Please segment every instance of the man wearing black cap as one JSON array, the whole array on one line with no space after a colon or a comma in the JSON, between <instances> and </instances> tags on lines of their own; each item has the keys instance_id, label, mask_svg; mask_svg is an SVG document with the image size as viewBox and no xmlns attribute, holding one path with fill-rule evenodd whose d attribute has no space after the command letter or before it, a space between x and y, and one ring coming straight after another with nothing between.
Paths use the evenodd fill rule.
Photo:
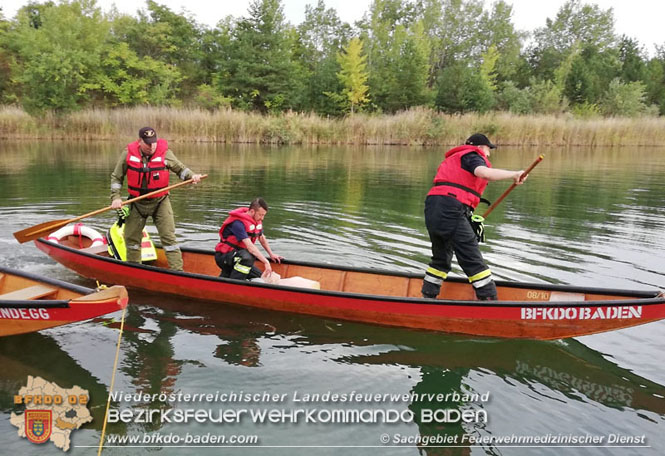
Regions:
<instances>
[{"instance_id":1,"label":"man wearing black cap","mask_svg":"<svg viewBox=\"0 0 665 456\"><path fill-rule=\"evenodd\" d=\"M169 150L167 141L159 138L152 127L142 127L138 133L139 139L129 144L120 157L111 176L111 208L120 209L123 203L120 194L125 176L127 176L127 186L130 197L137 197L169 186L169 171L173 171L183 180L192 179L195 184L201 180L201 174L195 174L176 158L174 153ZM127 249L127 261L139 263L141 259L141 248L142 232L148 217L152 217L157 228L170 269L183 270L182 255L176 240L174 219L168 190L131 204L131 208L124 227L124 238Z\"/></svg>"},{"instance_id":2,"label":"man wearing black cap","mask_svg":"<svg viewBox=\"0 0 665 456\"><path fill-rule=\"evenodd\" d=\"M421 294L426 298L436 298L439 294L442 283L446 278L451 268L452 256L454 252L460 266L468 277L479 300L497 300L497 291L490 270L485 263L479 249L477 237L470 223L470 216L479 203L483 192L489 181L513 179L516 184L522 184L526 176L522 178L523 170L513 171L493 168L488 158L491 150L496 148L485 135L477 133L470 136L464 145L453 148L446 153L434 179L434 185L427 195L425 202L425 217L427 229L432 243L432 259L426 271Z\"/></svg>"}]
</instances>

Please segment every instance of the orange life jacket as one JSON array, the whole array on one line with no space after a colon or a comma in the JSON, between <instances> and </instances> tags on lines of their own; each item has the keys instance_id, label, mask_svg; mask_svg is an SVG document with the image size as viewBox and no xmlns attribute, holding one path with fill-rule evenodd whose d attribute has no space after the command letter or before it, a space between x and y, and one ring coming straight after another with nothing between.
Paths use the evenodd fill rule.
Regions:
<instances>
[{"instance_id":1,"label":"orange life jacket","mask_svg":"<svg viewBox=\"0 0 665 456\"><path fill-rule=\"evenodd\" d=\"M462 203L467 205L475 209L480 202L481 196L488 183L486 179L480 178L462 168L461 163L461 159L466 153L475 152L479 154L483 159L488 169L492 166L485 154L480 148L469 145L461 145L450 150L445 154L445 158L438 168L437 173L434 179L434 185L427 195L437 195L452 196Z\"/></svg>"},{"instance_id":2,"label":"orange life jacket","mask_svg":"<svg viewBox=\"0 0 665 456\"><path fill-rule=\"evenodd\" d=\"M135 197L169 186L169 171L166 166L166 161L165 157L168 149L168 144L166 140L158 138L156 151L148 158L147 164L143 164L143 156L140 149L138 140L127 145L128 152L126 161L127 165L127 177L128 191L131 196ZM166 191L159 193L151 198L157 198L170 193ZM144 189L143 184L147 180L147 184Z\"/></svg>"},{"instance_id":3,"label":"orange life jacket","mask_svg":"<svg viewBox=\"0 0 665 456\"><path fill-rule=\"evenodd\" d=\"M249 208L243 207L231 211L223 223L219 231L220 240L215 249L216 252L226 253L234 249L244 249L245 247L243 242L239 240L232 234L225 238L224 235L224 230L232 223L236 221L240 221L242 222L249 237L252 242L255 243L262 233L262 224L257 222L248 214Z\"/></svg>"}]
</instances>

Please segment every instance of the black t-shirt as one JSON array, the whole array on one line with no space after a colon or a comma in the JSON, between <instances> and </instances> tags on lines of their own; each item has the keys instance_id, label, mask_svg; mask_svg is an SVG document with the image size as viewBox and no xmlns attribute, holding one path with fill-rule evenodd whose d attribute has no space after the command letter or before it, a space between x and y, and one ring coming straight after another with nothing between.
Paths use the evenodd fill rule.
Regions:
<instances>
[{"instance_id":1,"label":"black t-shirt","mask_svg":"<svg viewBox=\"0 0 665 456\"><path fill-rule=\"evenodd\" d=\"M473 174L475 170L478 166L487 166L485 160L476 152L469 152L462 156L461 161L461 168Z\"/></svg>"},{"instance_id":2,"label":"black t-shirt","mask_svg":"<svg viewBox=\"0 0 665 456\"><path fill-rule=\"evenodd\" d=\"M238 241L241 241L249 237L244 225L240 220L235 220L230 224L225 227L223 234L224 238L228 238L231 234L235 236Z\"/></svg>"}]
</instances>

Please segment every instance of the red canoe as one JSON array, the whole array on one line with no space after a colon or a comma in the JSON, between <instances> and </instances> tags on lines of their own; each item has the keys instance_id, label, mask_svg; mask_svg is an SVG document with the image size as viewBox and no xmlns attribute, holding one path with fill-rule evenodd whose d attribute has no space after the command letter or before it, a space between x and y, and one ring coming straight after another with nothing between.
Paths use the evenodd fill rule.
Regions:
<instances>
[{"instance_id":1,"label":"red canoe","mask_svg":"<svg viewBox=\"0 0 665 456\"><path fill-rule=\"evenodd\" d=\"M471 284L461 279L448 279L438 300L419 298L423 276L419 274L352 268L292 261L274 265L273 269L284 278L297 276L320 282L320 290L218 278L219 271L214 261L213 252L194 249L183 249L185 272L175 272L164 268L166 264L163 251L158 251L158 258L152 266L131 264L110 258L104 247L79 248L79 238L65 239L59 244L40 239L35 241L36 246L58 262L86 277L178 296L377 324L495 337L542 339L557 339L591 334L648 323L665 318L665 296L658 291L632 291L539 284L497 282L499 302L476 302Z\"/></svg>"},{"instance_id":2,"label":"red canoe","mask_svg":"<svg viewBox=\"0 0 665 456\"><path fill-rule=\"evenodd\" d=\"M97 291L65 282L11 269L0 267L0 336L5 336L32 332L93 318L125 308L128 301L126 289L121 286L115 286Z\"/></svg>"}]
</instances>

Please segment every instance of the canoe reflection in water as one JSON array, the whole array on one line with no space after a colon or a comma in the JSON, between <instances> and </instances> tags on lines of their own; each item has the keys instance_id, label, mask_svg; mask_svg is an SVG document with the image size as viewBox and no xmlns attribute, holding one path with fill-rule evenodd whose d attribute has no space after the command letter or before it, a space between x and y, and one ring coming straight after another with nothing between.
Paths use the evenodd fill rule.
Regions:
<instances>
[{"instance_id":1,"label":"canoe reflection in water","mask_svg":"<svg viewBox=\"0 0 665 456\"><path fill-rule=\"evenodd\" d=\"M328 362L358 366L395 366L417 369L420 377L408 393L421 399L405 405L412 411L421 436L429 436L433 441L458 442L455 446L445 448L432 446L422 447L428 454L468 454L474 437L493 434L504 413L514 413L511 395L523 395L547 407L562 407L559 414L575 408L572 404L594 404L629 413L654 423L665 417L665 386L639 376L607 360L604 356L576 341L552 342L474 339L426 332L334 321L269 311L231 306L220 307L213 303L189 302L185 306L180 299L153 295L140 291L133 294L135 302L158 302L159 309L148 304L131 310L129 322L137 327L150 320L151 335L134 332L127 335L130 347L124 370L144 392L171 391L185 364L204 365L201 361L193 359L174 360L174 338L206 336L195 340L209 344L212 356L227 365L241 368L260 367L265 357L269 364L282 363L292 349L326 354ZM444 408L461 411L492 409L489 421L443 423L422 422L422 411ZM462 400L428 401L427 394L460 398L467 394L482 394L492 392L492 398L486 403L482 401L466 402ZM242 371L240 376L257 388L271 388L261 382L263 370L252 383L253 371ZM304 390L311 387L305 377L296 376L291 388ZM237 379L208 387L221 390L237 388ZM382 390L380 379L372 378L374 388L361 392L374 393ZM329 382L319 387L335 391L336 379L331 377ZM219 342L211 344L208 336L215 336ZM552 422L550 432L556 432L557 422ZM310 355L311 363L318 363L318 357ZM487 389L478 389L489 379ZM502 388L511 390L502 398ZM490 443L484 449L494 452ZM367 385L357 385L360 392ZM299 369L289 364L288 369Z\"/></svg>"},{"instance_id":2,"label":"canoe reflection in water","mask_svg":"<svg viewBox=\"0 0 665 456\"><path fill-rule=\"evenodd\" d=\"M186 362L175 359L175 352L172 339L176 335L178 328L177 322L166 314L162 315L152 312L137 311L132 307L127 315L123 340L125 357L119 369L128 376L135 387L134 393L156 398L154 400L132 404L133 408L151 410L164 410L172 408L172 405L159 399L159 395L168 395L174 393L176 381L182 370L182 365ZM159 420L140 423L141 431L146 432L158 431L162 426ZM126 407L127 402L120 405ZM150 329L142 328L147 325Z\"/></svg>"}]
</instances>

